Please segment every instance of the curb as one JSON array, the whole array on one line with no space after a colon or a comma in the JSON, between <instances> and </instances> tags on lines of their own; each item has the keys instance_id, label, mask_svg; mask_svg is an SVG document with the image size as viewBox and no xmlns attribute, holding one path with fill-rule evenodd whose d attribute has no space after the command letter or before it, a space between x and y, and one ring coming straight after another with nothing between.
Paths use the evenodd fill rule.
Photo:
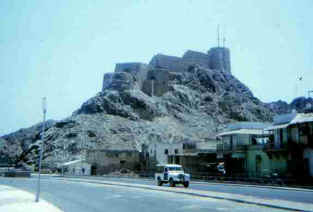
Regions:
<instances>
[{"instance_id":1,"label":"curb","mask_svg":"<svg viewBox=\"0 0 313 212\"><path fill-rule=\"evenodd\" d=\"M312 210L308 210L303 208L295 208L277 205L262 202L262 199L264 202L264 199L256 198L259 201L254 201L244 200L237 198L233 198L222 196L205 194L198 193L201 191L199 190L192 190L196 192L189 191L189 192L182 190L180 190L166 189L166 187L160 188L153 186L143 185L123 183L117 183L105 181L86 180L78 179L65 178L57 180L61 180L75 182L83 182L96 184L111 185L116 186L133 188L146 189L157 191L161 191L166 192L182 194L200 197L212 198L215 199L232 201L234 202L247 204L261 206L278 209L288 210L291 211L312 212L313 208L313 204L310 204L312 208Z\"/></svg>"},{"instance_id":2,"label":"curb","mask_svg":"<svg viewBox=\"0 0 313 212\"><path fill-rule=\"evenodd\" d=\"M313 192L313 190L311 189L300 188L288 187L271 186L253 185L246 184L234 183L227 183L209 182L193 182L196 184L207 184L220 185L220 184L228 186L237 186L248 187L265 188L269 189L284 190L294 191L309 192Z\"/></svg>"}]
</instances>

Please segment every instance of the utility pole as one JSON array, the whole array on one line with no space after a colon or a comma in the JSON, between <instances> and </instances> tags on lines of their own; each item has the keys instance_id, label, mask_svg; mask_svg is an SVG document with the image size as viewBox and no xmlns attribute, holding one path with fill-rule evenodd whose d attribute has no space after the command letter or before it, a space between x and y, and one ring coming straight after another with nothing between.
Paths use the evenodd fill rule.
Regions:
<instances>
[{"instance_id":1,"label":"utility pole","mask_svg":"<svg viewBox=\"0 0 313 212\"><path fill-rule=\"evenodd\" d=\"M63 158L62 171L62 177L64 177L64 170L65 156L65 144L63 139Z\"/></svg>"},{"instance_id":2,"label":"utility pole","mask_svg":"<svg viewBox=\"0 0 313 212\"><path fill-rule=\"evenodd\" d=\"M154 85L155 77L153 76L150 78L151 82L151 97L155 96L154 95Z\"/></svg>"},{"instance_id":3,"label":"utility pole","mask_svg":"<svg viewBox=\"0 0 313 212\"><path fill-rule=\"evenodd\" d=\"M295 92L294 96L296 96L293 98L297 98L299 95L301 95L301 85L303 81L303 77L301 76L296 78L295 87ZM300 94L299 93L299 88L300 90Z\"/></svg>"},{"instance_id":4,"label":"utility pole","mask_svg":"<svg viewBox=\"0 0 313 212\"><path fill-rule=\"evenodd\" d=\"M88 132L87 130L86 133L82 135L81 151L81 160L86 160L87 150L87 144L86 146L87 142Z\"/></svg>"},{"instance_id":5,"label":"utility pole","mask_svg":"<svg viewBox=\"0 0 313 212\"><path fill-rule=\"evenodd\" d=\"M40 152L38 168L38 174L37 189L35 202L39 202L40 188L40 183L41 165L43 152L44 142L45 125L46 115L46 110L47 112L46 105L46 98L45 96L42 100L43 119L42 133L41 137Z\"/></svg>"}]
</instances>

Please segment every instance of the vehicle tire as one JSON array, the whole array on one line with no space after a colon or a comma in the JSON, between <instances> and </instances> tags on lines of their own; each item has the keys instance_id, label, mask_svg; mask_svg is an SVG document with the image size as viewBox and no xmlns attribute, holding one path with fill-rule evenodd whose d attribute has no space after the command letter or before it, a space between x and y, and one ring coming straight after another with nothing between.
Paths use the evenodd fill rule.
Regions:
<instances>
[{"instance_id":1,"label":"vehicle tire","mask_svg":"<svg viewBox=\"0 0 313 212\"><path fill-rule=\"evenodd\" d=\"M184 182L183 184L185 188L188 188L189 186L189 182Z\"/></svg>"},{"instance_id":2,"label":"vehicle tire","mask_svg":"<svg viewBox=\"0 0 313 212\"><path fill-rule=\"evenodd\" d=\"M169 183L170 187L175 187L175 183L172 178L170 178Z\"/></svg>"},{"instance_id":3,"label":"vehicle tire","mask_svg":"<svg viewBox=\"0 0 313 212\"><path fill-rule=\"evenodd\" d=\"M162 186L163 183L159 177L157 180L157 184L158 186Z\"/></svg>"}]
</instances>

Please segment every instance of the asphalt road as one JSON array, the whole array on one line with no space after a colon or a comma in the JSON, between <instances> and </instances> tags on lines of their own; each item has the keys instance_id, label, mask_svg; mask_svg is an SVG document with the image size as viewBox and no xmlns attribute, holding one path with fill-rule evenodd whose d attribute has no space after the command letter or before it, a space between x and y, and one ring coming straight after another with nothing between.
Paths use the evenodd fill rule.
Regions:
<instances>
[{"instance_id":1,"label":"asphalt road","mask_svg":"<svg viewBox=\"0 0 313 212\"><path fill-rule=\"evenodd\" d=\"M204 183L192 183L191 181L190 188L198 190L221 192L235 194L240 194L267 199L271 199L284 200L298 202L309 203L313 203L313 191L309 192L305 191L289 190L276 189L256 187L234 185L228 184L213 184L202 182ZM146 179L126 178L100 177L85 177L92 179L102 179L110 181L119 182L132 183L148 185L155 185L155 181ZM168 185L163 185L166 186Z\"/></svg>"},{"instance_id":2,"label":"asphalt road","mask_svg":"<svg viewBox=\"0 0 313 212\"><path fill-rule=\"evenodd\" d=\"M284 211L282 210L246 204L236 203L229 201L197 197L181 194L132 188L120 187L80 182L74 182L62 181L51 178L43 178L41 185L41 197L55 205L66 212L101 212L105 211L120 212L145 211L154 212L154 211L158 212L193 211L191 212L202 211L210 211L214 212L221 211L236 211L245 212L252 211L256 212L271 211ZM35 192L36 184L36 178L19 179L17 178L0 178L0 184L12 186L32 192Z\"/></svg>"}]
</instances>

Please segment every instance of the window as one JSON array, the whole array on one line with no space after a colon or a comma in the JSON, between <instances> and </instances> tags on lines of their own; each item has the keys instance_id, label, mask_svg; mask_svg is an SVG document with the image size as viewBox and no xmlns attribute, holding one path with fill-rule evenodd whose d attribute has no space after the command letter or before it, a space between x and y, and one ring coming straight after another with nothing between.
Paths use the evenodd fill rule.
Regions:
<instances>
[{"instance_id":1,"label":"window","mask_svg":"<svg viewBox=\"0 0 313 212\"><path fill-rule=\"evenodd\" d=\"M157 166L156 171L158 173L162 173L164 169L164 166Z\"/></svg>"},{"instance_id":2,"label":"window","mask_svg":"<svg viewBox=\"0 0 313 212\"><path fill-rule=\"evenodd\" d=\"M183 149L195 149L196 147L195 143L183 143Z\"/></svg>"},{"instance_id":3,"label":"window","mask_svg":"<svg viewBox=\"0 0 313 212\"><path fill-rule=\"evenodd\" d=\"M165 149L164 152L164 154L168 155L168 149Z\"/></svg>"},{"instance_id":4,"label":"window","mask_svg":"<svg viewBox=\"0 0 313 212\"><path fill-rule=\"evenodd\" d=\"M252 139L252 145L256 145L257 143L257 141L256 136L252 135L251 141Z\"/></svg>"},{"instance_id":5,"label":"window","mask_svg":"<svg viewBox=\"0 0 313 212\"><path fill-rule=\"evenodd\" d=\"M124 72L130 73L131 71L131 69L130 68L126 68L125 67Z\"/></svg>"},{"instance_id":6,"label":"window","mask_svg":"<svg viewBox=\"0 0 313 212\"><path fill-rule=\"evenodd\" d=\"M178 154L179 150L178 152L178 149L176 149L174 150L175 154Z\"/></svg>"}]
</instances>

